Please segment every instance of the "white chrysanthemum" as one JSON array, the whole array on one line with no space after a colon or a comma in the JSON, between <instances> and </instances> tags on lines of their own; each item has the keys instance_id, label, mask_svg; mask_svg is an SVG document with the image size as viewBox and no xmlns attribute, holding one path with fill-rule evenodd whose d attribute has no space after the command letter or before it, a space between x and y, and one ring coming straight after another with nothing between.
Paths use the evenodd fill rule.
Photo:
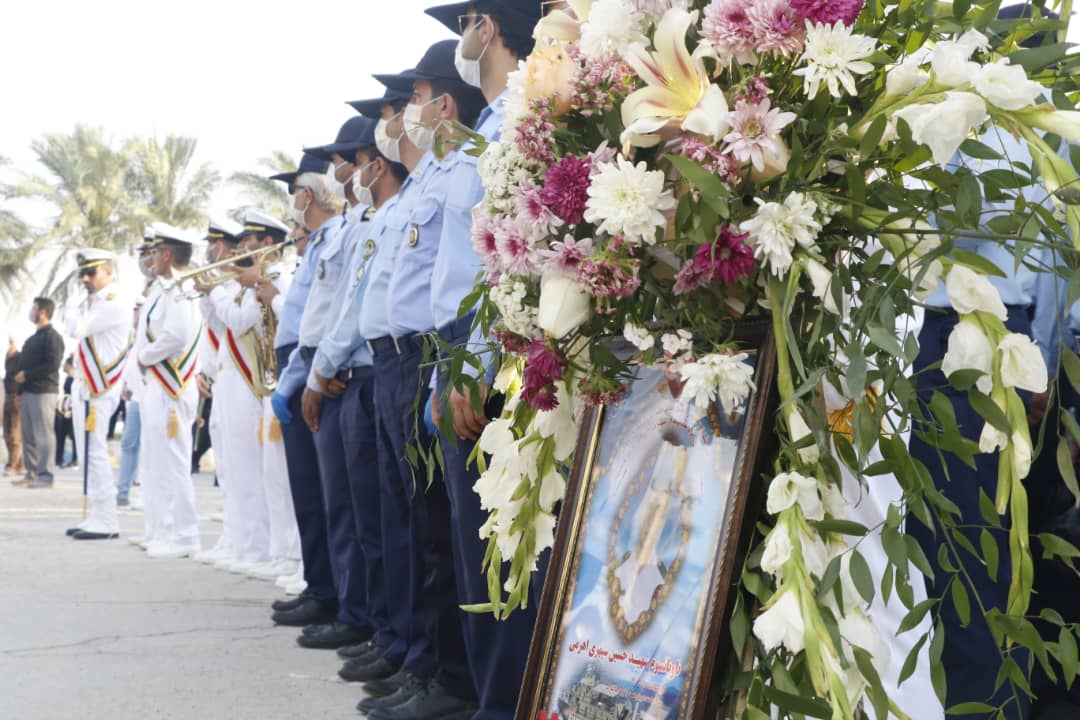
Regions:
<instances>
[{"instance_id":1,"label":"white chrysanthemum","mask_svg":"<svg viewBox=\"0 0 1080 720\"><path fill-rule=\"evenodd\" d=\"M667 220L664 212L674 208L675 200L671 190L664 187L664 172L656 170L649 171L646 162L633 164L620 155L614 163L605 163L592 178L587 192L589 196L584 215L586 221L596 224L600 232L621 236L628 242L636 244L643 243L651 245L656 242L656 229L666 224Z\"/></svg>"},{"instance_id":2,"label":"white chrysanthemum","mask_svg":"<svg viewBox=\"0 0 1080 720\"><path fill-rule=\"evenodd\" d=\"M528 291L524 281L510 276L503 276L495 287L490 290L490 298L499 311L503 322L510 331L524 337L535 337L540 333L537 309L524 303Z\"/></svg>"},{"instance_id":3,"label":"white chrysanthemum","mask_svg":"<svg viewBox=\"0 0 1080 720\"><path fill-rule=\"evenodd\" d=\"M627 320L624 325L623 334L626 340L635 346L639 351L644 352L654 347L655 343L655 338L650 334L646 328L637 325Z\"/></svg>"},{"instance_id":4,"label":"white chrysanthemum","mask_svg":"<svg viewBox=\"0 0 1080 720\"><path fill-rule=\"evenodd\" d=\"M578 45L586 57L597 59L604 58L614 53L622 57L634 48L646 47L648 40L644 34L644 17L626 0L595 0L589 12L588 20L581 25L581 35Z\"/></svg>"},{"instance_id":5,"label":"white chrysanthemum","mask_svg":"<svg viewBox=\"0 0 1080 720\"><path fill-rule=\"evenodd\" d=\"M796 245L806 248L813 247L822 224L814 217L818 207L812 199L801 193L791 193L782 203L768 202L755 198L759 208L755 216L741 223L740 230L750 234L749 242L754 249L755 257L767 264L774 275L779 276L786 274L792 263L792 251Z\"/></svg>"},{"instance_id":6,"label":"white chrysanthemum","mask_svg":"<svg viewBox=\"0 0 1080 720\"><path fill-rule=\"evenodd\" d=\"M851 95L857 94L853 74L863 74L873 70L873 65L863 60L874 52L875 42L872 38L854 33L840 20L831 25L807 21L807 33L804 53L802 59L807 65L793 73L804 78L804 91L811 100L815 97L823 82L833 97L841 97L840 86Z\"/></svg>"},{"instance_id":7,"label":"white chrysanthemum","mask_svg":"<svg viewBox=\"0 0 1080 720\"><path fill-rule=\"evenodd\" d=\"M719 400L725 412L734 412L741 406L754 388L753 377L754 369L744 362L748 356L744 353L732 355L713 353L683 365L680 371L681 378L685 383L681 399L684 403L692 400L699 409L707 408L714 400Z\"/></svg>"}]
</instances>

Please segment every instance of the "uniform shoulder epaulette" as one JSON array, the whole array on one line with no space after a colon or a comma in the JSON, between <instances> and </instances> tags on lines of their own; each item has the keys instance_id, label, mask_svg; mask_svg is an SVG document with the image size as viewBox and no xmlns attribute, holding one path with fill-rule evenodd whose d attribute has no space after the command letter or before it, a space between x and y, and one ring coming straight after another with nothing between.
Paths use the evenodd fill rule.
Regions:
<instances>
[{"instance_id":1,"label":"uniform shoulder epaulette","mask_svg":"<svg viewBox=\"0 0 1080 720\"><path fill-rule=\"evenodd\" d=\"M272 272L268 273L268 279L273 280L275 280L281 277L282 273L279 271L274 271L276 272Z\"/></svg>"},{"instance_id":2,"label":"uniform shoulder epaulette","mask_svg":"<svg viewBox=\"0 0 1080 720\"><path fill-rule=\"evenodd\" d=\"M373 207L369 207L362 213L362 221L370 221L374 216L377 210Z\"/></svg>"},{"instance_id":3,"label":"uniform shoulder epaulette","mask_svg":"<svg viewBox=\"0 0 1080 720\"><path fill-rule=\"evenodd\" d=\"M106 295L105 298L107 301L111 301L116 299L117 295L115 292L111 292Z\"/></svg>"}]
</instances>

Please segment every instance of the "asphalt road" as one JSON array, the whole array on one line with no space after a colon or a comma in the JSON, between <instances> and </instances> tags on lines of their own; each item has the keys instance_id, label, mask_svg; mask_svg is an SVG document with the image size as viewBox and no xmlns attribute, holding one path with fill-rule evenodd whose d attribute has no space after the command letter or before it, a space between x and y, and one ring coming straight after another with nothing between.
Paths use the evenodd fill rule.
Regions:
<instances>
[{"instance_id":1,"label":"asphalt road","mask_svg":"<svg viewBox=\"0 0 1080 720\"><path fill-rule=\"evenodd\" d=\"M269 619L269 603L282 595L272 582L246 578L188 560L152 560L124 539L81 543L66 538L63 531L81 518L81 469L60 470L53 490L30 490L13 487L6 477L0 483L0 720L291 720L295 718L355 718L360 689L337 678L340 662L332 651L306 650L294 644L298 629L275 627ZM204 547L210 547L222 527L207 518L221 507L221 496L208 474L196 475ZM141 533L141 512L121 510L121 526L126 535Z\"/></svg>"}]
</instances>

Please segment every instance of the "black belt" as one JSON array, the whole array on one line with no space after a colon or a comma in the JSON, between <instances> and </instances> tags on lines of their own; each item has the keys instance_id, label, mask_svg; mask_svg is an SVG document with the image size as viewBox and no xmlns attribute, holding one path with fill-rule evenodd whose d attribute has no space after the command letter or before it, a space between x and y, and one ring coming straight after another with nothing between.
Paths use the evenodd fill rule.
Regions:
<instances>
[{"instance_id":1,"label":"black belt","mask_svg":"<svg viewBox=\"0 0 1080 720\"><path fill-rule=\"evenodd\" d=\"M367 348L374 358L391 354L398 355L409 350L411 345L417 348L421 348L425 335L421 333L413 333L400 337L386 336L372 340L366 341Z\"/></svg>"},{"instance_id":2,"label":"black belt","mask_svg":"<svg viewBox=\"0 0 1080 720\"><path fill-rule=\"evenodd\" d=\"M361 365L343 369L336 374L336 379L342 382L347 383L372 378L374 375L373 367L369 365Z\"/></svg>"},{"instance_id":3,"label":"black belt","mask_svg":"<svg viewBox=\"0 0 1080 720\"><path fill-rule=\"evenodd\" d=\"M307 363L311 363L316 353L317 348L313 346L301 346L299 349L300 357Z\"/></svg>"}]
</instances>

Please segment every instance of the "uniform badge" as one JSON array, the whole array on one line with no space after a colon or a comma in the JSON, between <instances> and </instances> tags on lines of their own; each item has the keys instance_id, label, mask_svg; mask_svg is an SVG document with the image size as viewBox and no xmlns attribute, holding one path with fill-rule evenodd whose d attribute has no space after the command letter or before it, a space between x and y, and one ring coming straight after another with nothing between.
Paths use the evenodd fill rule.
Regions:
<instances>
[{"instance_id":1,"label":"uniform badge","mask_svg":"<svg viewBox=\"0 0 1080 720\"><path fill-rule=\"evenodd\" d=\"M116 299L117 296L115 292L114 292L107 294L105 299L108 301L112 301L112 300Z\"/></svg>"},{"instance_id":2,"label":"uniform badge","mask_svg":"<svg viewBox=\"0 0 1080 720\"><path fill-rule=\"evenodd\" d=\"M364 212L362 216L362 221L370 221L374 217L376 210L372 207L368 207Z\"/></svg>"},{"instance_id":3,"label":"uniform badge","mask_svg":"<svg viewBox=\"0 0 1080 720\"><path fill-rule=\"evenodd\" d=\"M357 272L356 277L356 283L359 284L362 280L364 276L366 268L366 265L361 265Z\"/></svg>"},{"instance_id":4,"label":"uniform badge","mask_svg":"<svg viewBox=\"0 0 1080 720\"><path fill-rule=\"evenodd\" d=\"M317 275L320 280L324 279L326 273L325 262L324 260L320 260L319 266L318 270Z\"/></svg>"},{"instance_id":5,"label":"uniform badge","mask_svg":"<svg viewBox=\"0 0 1080 720\"><path fill-rule=\"evenodd\" d=\"M272 280L276 280L280 278L281 274L281 272L272 272L268 274L268 279Z\"/></svg>"},{"instance_id":6,"label":"uniform badge","mask_svg":"<svg viewBox=\"0 0 1080 720\"><path fill-rule=\"evenodd\" d=\"M368 239L365 244L363 254L363 259L366 260L370 259L373 255L375 253L376 247L375 241L372 239Z\"/></svg>"},{"instance_id":7,"label":"uniform badge","mask_svg":"<svg viewBox=\"0 0 1080 720\"><path fill-rule=\"evenodd\" d=\"M419 238L419 227L416 225L412 225L409 230L408 243L408 247L414 247L417 245Z\"/></svg>"}]
</instances>

